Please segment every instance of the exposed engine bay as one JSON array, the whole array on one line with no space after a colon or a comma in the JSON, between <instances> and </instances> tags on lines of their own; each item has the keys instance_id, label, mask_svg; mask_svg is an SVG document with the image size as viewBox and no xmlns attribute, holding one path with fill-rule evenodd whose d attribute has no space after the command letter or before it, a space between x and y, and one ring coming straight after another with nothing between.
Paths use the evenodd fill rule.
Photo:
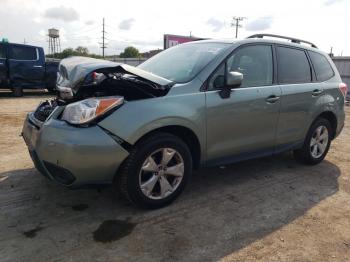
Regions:
<instances>
[{"instance_id":1,"label":"exposed engine bay","mask_svg":"<svg viewBox=\"0 0 350 262\"><path fill-rule=\"evenodd\" d=\"M84 83L79 89L71 100L76 101L91 97L112 96L114 95L123 96L126 101L130 101L143 99L163 96L166 95L170 88L168 87L159 86L156 84L146 80L141 79L136 76L128 74L114 73L103 72L102 73L100 69L99 72L92 72L84 81Z\"/></svg>"},{"instance_id":2,"label":"exposed engine bay","mask_svg":"<svg viewBox=\"0 0 350 262\"><path fill-rule=\"evenodd\" d=\"M44 122L57 106L66 106L72 103L95 97L106 97L115 96L122 97L125 102L130 101L160 97L166 95L174 83L169 80L160 77L132 66L110 62L109 61L78 57L73 57L60 61L57 83L57 98L43 102L35 111L34 116L40 121Z\"/></svg>"}]
</instances>

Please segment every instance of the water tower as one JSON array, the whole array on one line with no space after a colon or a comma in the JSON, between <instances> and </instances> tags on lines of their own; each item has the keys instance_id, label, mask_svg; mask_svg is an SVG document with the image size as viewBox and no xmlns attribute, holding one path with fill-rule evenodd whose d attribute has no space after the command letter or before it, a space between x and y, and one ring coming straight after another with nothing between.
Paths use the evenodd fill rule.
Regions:
<instances>
[{"instance_id":1,"label":"water tower","mask_svg":"<svg viewBox=\"0 0 350 262\"><path fill-rule=\"evenodd\" d=\"M53 54L61 52L60 40L59 35L59 30L54 28L52 28L48 30L49 42L49 54Z\"/></svg>"}]
</instances>

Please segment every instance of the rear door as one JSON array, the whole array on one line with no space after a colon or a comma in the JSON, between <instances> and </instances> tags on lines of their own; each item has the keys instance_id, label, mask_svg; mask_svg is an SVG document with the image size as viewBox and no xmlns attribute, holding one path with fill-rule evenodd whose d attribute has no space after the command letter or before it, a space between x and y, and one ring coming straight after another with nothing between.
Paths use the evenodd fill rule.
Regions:
<instances>
[{"instance_id":1,"label":"rear door","mask_svg":"<svg viewBox=\"0 0 350 262\"><path fill-rule=\"evenodd\" d=\"M318 83L313 72L309 57L304 49L287 46L276 46L278 73L278 82L282 91L280 116L278 125L277 136L277 151L281 151L294 148L300 146L303 142L307 131L311 123L313 117L318 111L322 112L323 102L322 102L324 90L322 83Z\"/></svg>"},{"instance_id":2,"label":"rear door","mask_svg":"<svg viewBox=\"0 0 350 262\"><path fill-rule=\"evenodd\" d=\"M8 53L9 61L8 59L9 68L9 72L10 78L12 85L18 85L24 87L44 87L45 63L44 58L39 56L39 48L30 46L11 44L9 47Z\"/></svg>"},{"instance_id":3,"label":"rear door","mask_svg":"<svg viewBox=\"0 0 350 262\"><path fill-rule=\"evenodd\" d=\"M6 49L7 45L3 44L0 43L0 88L2 87L6 87L7 79L7 73L6 56Z\"/></svg>"}]
</instances>

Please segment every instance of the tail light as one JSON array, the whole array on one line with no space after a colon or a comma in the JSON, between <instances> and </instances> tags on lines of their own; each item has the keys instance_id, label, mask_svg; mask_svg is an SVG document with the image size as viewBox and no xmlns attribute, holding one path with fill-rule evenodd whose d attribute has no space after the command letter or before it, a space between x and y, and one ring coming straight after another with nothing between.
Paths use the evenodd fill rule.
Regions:
<instances>
[{"instance_id":1,"label":"tail light","mask_svg":"<svg viewBox=\"0 0 350 262\"><path fill-rule=\"evenodd\" d=\"M340 83L339 86L339 88L344 96L345 98L347 95L348 89L347 84L343 83Z\"/></svg>"}]
</instances>

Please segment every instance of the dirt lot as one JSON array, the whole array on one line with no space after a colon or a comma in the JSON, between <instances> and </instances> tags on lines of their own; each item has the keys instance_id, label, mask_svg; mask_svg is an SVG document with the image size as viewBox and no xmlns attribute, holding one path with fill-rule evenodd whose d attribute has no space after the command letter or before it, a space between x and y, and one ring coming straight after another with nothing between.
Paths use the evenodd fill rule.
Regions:
<instances>
[{"instance_id":1,"label":"dirt lot","mask_svg":"<svg viewBox=\"0 0 350 262\"><path fill-rule=\"evenodd\" d=\"M45 179L34 168L20 134L22 123L26 113L34 108L39 101L47 98L44 94L16 99L0 92L0 261L157 261L164 260L209 261L217 260L234 261L350 261L350 126L349 121L341 136L334 141L326 160L318 166L306 167L295 163L290 153L244 162L221 168L202 170L195 173L185 193L171 206L155 211L139 210L116 198L111 188L99 190L91 189L69 190ZM350 108L346 107L348 116L350 116Z\"/></svg>"}]
</instances>

